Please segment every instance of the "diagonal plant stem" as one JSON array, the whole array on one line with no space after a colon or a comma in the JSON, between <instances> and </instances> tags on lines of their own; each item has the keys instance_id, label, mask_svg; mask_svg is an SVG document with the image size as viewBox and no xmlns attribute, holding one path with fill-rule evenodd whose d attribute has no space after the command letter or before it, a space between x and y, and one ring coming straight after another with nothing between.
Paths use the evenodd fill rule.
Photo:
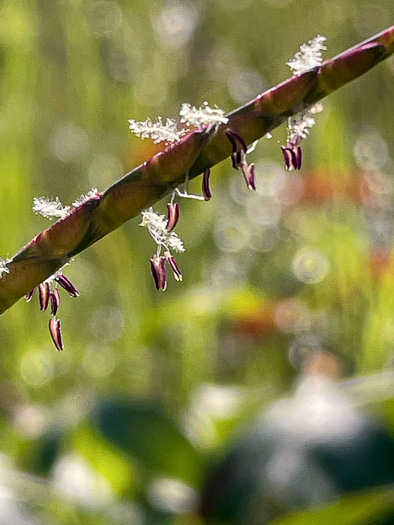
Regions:
<instances>
[{"instance_id":1,"label":"diagonal plant stem","mask_svg":"<svg viewBox=\"0 0 394 525\"><path fill-rule=\"evenodd\" d=\"M227 115L227 123L191 131L179 141L151 158L127 174L102 193L94 196L73 210L70 214L39 234L7 263L8 273L0 274L0 315L20 298L51 276L73 257L172 191L186 180L197 177L232 154L232 146L226 133L230 130L240 136L248 145L257 140L284 122L291 116L309 107L352 80L360 76L394 53L394 25L382 32L312 69L285 81Z\"/></svg>"}]
</instances>

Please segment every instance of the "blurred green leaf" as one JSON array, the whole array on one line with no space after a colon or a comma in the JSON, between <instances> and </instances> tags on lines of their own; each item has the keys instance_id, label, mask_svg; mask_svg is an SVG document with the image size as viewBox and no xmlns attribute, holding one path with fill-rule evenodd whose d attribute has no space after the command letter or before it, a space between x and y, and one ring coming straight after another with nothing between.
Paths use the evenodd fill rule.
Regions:
<instances>
[{"instance_id":1,"label":"blurred green leaf","mask_svg":"<svg viewBox=\"0 0 394 525\"><path fill-rule=\"evenodd\" d=\"M388 525L394 521L394 487L377 491L362 492L341 498L339 501L321 510L311 510L293 514L273 521L272 525L309 525L313 524L324 525L378 525L383 524Z\"/></svg>"},{"instance_id":2,"label":"blurred green leaf","mask_svg":"<svg viewBox=\"0 0 394 525\"><path fill-rule=\"evenodd\" d=\"M115 491L119 494L130 492L131 485L134 481L135 473L131 462L126 460L121 453L106 440L101 437L97 432L93 432L89 426L85 424L78 429L74 437L73 442L74 447L87 459L91 462L92 466L108 480Z\"/></svg>"},{"instance_id":3,"label":"blurred green leaf","mask_svg":"<svg viewBox=\"0 0 394 525\"><path fill-rule=\"evenodd\" d=\"M101 403L95 412L94 421L102 433L108 440L131 457L150 477L156 475L164 475L185 481L193 486L197 486L201 482L202 470L201 459L196 451L172 420L167 417L161 406L142 402L132 402L107 401Z\"/></svg>"}]
</instances>

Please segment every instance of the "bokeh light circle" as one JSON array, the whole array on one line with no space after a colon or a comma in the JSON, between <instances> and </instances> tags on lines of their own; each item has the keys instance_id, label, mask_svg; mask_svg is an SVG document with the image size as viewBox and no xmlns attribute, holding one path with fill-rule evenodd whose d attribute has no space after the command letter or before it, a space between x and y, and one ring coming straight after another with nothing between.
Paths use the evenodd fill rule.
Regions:
<instances>
[{"instance_id":1,"label":"bokeh light circle","mask_svg":"<svg viewBox=\"0 0 394 525\"><path fill-rule=\"evenodd\" d=\"M292 267L293 272L297 279L307 284L314 284L322 282L329 272L329 261L325 254L320 250L312 248L303 248L297 252L293 260Z\"/></svg>"}]
</instances>

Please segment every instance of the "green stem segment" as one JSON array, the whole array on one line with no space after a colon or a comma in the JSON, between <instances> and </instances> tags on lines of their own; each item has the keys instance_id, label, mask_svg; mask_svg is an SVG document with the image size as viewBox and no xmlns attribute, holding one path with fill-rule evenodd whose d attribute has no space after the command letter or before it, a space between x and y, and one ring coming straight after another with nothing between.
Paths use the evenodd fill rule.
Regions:
<instances>
[{"instance_id":1,"label":"green stem segment","mask_svg":"<svg viewBox=\"0 0 394 525\"><path fill-rule=\"evenodd\" d=\"M104 193L92 198L73 210L66 218L60 220L38 235L7 263L9 273L3 273L0 282L0 315L19 299L61 268L68 260L171 192L185 180L186 175L192 179L231 155L233 148L225 133L230 129L242 137L249 144L263 136L284 122L287 118L317 102L347 83L363 74L394 53L394 25L364 42L357 45L334 58L326 61L320 66L294 77L259 95L255 99L227 115L229 123L221 124L218 128L202 129L188 133L183 139L146 161L108 188Z\"/></svg>"}]
</instances>

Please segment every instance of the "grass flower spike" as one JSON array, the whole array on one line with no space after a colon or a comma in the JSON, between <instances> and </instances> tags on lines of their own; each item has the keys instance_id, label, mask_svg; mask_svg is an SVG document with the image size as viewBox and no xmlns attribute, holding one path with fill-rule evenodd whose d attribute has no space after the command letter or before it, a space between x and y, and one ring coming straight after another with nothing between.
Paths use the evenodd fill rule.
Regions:
<instances>
[{"instance_id":1,"label":"grass flower spike","mask_svg":"<svg viewBox=\"0 0 394 525\"><path fill-rule=\"evenodd\" d=\"M313 115L323 111L323 106L320 102L313 106L297 113L288 119L287 129L288 131L287 145L281 147L284 158L285 169L289 171L301 169L302 164L302 154L301 141L309 135L309 130L316 124ZM323 36L319 35L307 43L309 44L303 44L293 58L286 63L292 71L294 76L304 73L313 68L320 67L322 63L322 51L327 49L324 43L327 39Z\"/></svg>"},{"instance_id":2,"label":"grass flower spike","mask_svg":"<svg viewBox=\"0 0 394 525\"><path fill-rule=\"evenodd\" d=\"M171 248L177 252L185 252L183 242L173 230L177 223L179 218L179 205L172 202L168 204L168 219L163 215L159 215L151 208L142 212L142 221L139 226L147 227L150 234L156 243L158 248L157 251L150 260L152 273L157 290L162 291L166 291L167 283L165 263L168 263L177 281L182 281L182 274L177 263L171 253ZM166 250L163 256L160 255L162 246Z\"/></svg>"},{"instance_id":3,"label":"grass flower spike","mask_svg":"<svg viewBox=\"0 0 394 525\"><path fill-rule=\"evenodd\" d=\"M249 189L254 190L256 186L254 166L245 160L252 148L248 147L287 121L288 127L287 145L282 147L286 169L300 169L302 162L301 142L307 137L314 123L315 114L321 110L320 100L370 70L384 60L394 54L394 25L332 58L324 61L321 54L325 49L325 37L318 36L302 46L288 64L293 74L290 78L260 94L242 106L225 115L223 110L204 103L198 108L188 104L182 104L178 119L148 119L144 122L129 121L130 131L142 138L150 137L156 143L163 142L170 146L157 153L116 181L101 194L95 189L73 202L73 206L63 206L58 198L50 201L41 197L34 199L34 212L57 221L37 235L12 257L6 260L0 258L0 315L22 297L31 300L36 290L43 309L51 309L50 333L57 349L62 349L61 326L56 317L59 306L58 285L64 287L73 298L80 294L60 270L69 260L143 211L141 225L147 228L157 245L157 251L150 261L157 289L164 290L166 286L166 268L170 268L177 280L182 280L182 275L171 252L184 252L183 242L174 231L179 217L179 207L171 201L168 210L168 218L157 214L149 206L171 194L203 200L211 199L210 178L212 167L231 156L234 167L242 172ZM188 181L202 175L202 196L187 195ZM183 194L178 189L184 182L186 188Z\"/></svg>"},{"instance_id":4,"label":"grass flower spike","mask_svg":"<svg viewBox=\"0 0 394 525\"><path fill-rule=\"evenodd\" d=\"M38 289L39 305L41 311L46 311L50 304L51 317L49 323L49 329L52 340L57 350L62 351L64 347L62 336L60 320L56 318L60 303L60 296L58 286L59 285L67 291L71 297L77 297L81 294L71 281L60 270L25 295L26 302L30 302Z\"/></svg>"}]
</instances>

